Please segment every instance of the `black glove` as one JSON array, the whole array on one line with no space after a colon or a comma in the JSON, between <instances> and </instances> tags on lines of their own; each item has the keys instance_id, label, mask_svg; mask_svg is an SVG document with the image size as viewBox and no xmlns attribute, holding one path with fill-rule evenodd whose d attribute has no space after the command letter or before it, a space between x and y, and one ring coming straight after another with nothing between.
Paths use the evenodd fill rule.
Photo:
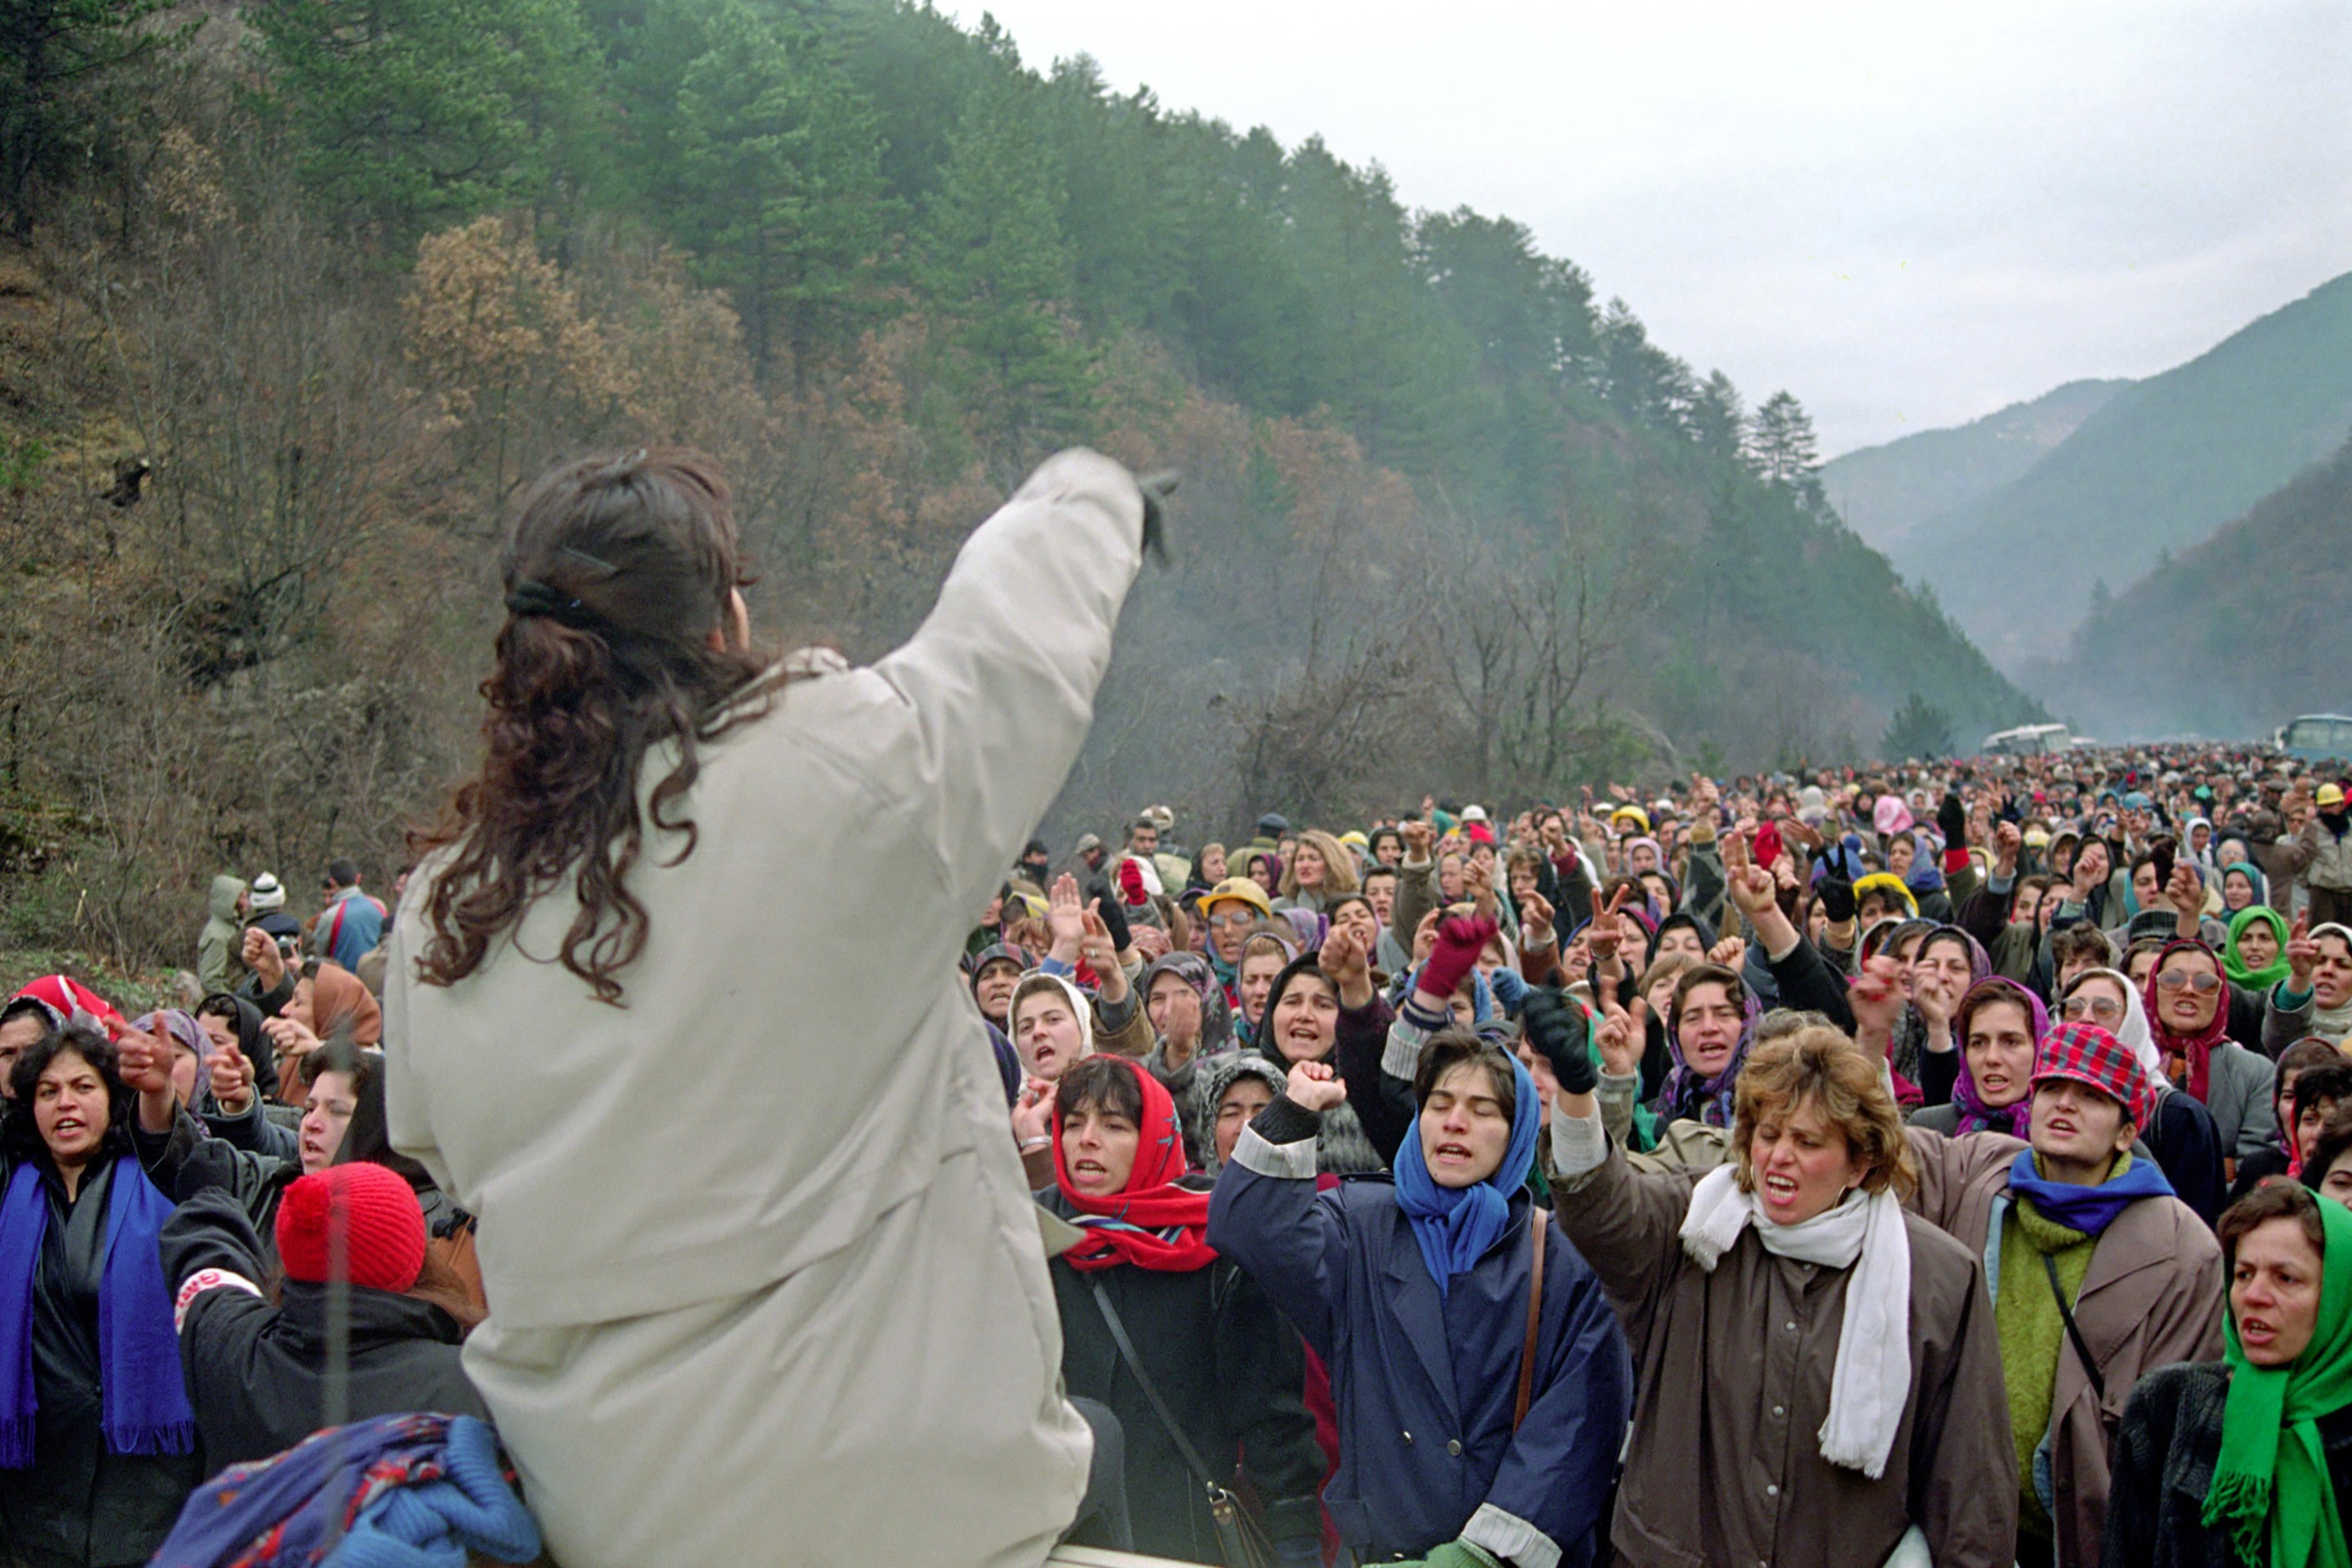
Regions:
<instances>
[{"instance_id":1,"label":"black glove","mask_svg":"<svg viewBox=\"0 0 2352 1568\"><path fill-rule=\"evenodd\" d=\"M1937 823L1947 850L1964 848L1967 845L1967 816L1958 793L1948 792L1943 797L1937 813Z\"/></svg>"},{"instance_id":2,"label":"black glove","mask_svg":"<svg viewBox=\"0 0 2352 1568\"><path fill-rule=\"evenodd\" d=\"M216 1189L233 1194L236 1184L236 1152L233 1146L218 1139L204 1138L184 1160L173 1180L173 1200L175 1204L185 1204L201 1192Z\"/></svg>"},{"instance_id":3,"label":"black glove","mask_svg":"<svg viewBox=\"0 0 2352 1568\"><path fill-rule=\"evenodd\" d=\"M1167 562L1165 531L1168 502L1179 486L1180 477L1175 470L1163 470L1140 478L1138 482L1143 500L1143 546L1146 553L1164 565Z\"/></svg>"},{"instance_id":4,"label":"black glove","mask_svg":"<svg viewBox=\"0 0 2352 1568\"><path fill-rule=\"evenodd\" d=\"M1124 952L1132 945L1131 930L1121 901L1114 888L1112 897L1097 901L1097 911L1104 923L1115 953Z\"/></svg>"},{"instance_id":5,"label":"black glove","mask_svg":"<svg viewBox=\"0 0 2352 1568\"><path fill-rule=\"evenodd\" d=\"M1856 901L1853 883L1834 875L1824 878L1820 886L1821 903L1831 923L1843 924L1852 921L1856 914Z\"/></svg>"},{"instance_id":6,"label":"black glove","mask_svg":"<svg viewBox=\"0 0 2352 1568\"><path fill-rule=\"evenodd\" d=\"M1522 1013L1522 1028L1526 1038L1549 1065L1561 1090L1570 1093L1589 1093L1597 1087L1598 1076L1590 1050L1588 1024L1581 1009L1555 987L1539 987L1528 992Z\"/></svg>"}]
</instances>

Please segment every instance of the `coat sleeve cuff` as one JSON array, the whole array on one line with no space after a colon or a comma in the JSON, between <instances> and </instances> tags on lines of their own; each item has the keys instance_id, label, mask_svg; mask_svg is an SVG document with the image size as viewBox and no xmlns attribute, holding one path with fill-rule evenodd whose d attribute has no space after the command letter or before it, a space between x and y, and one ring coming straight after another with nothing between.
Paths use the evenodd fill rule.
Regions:
<instances>
[{"instance_id":1,"label":"coat sleeve cuff","mask_svg":"<svg viewBox=\"0 0 2352 1568\"><path fill-rule=\"evenodd\" d=\"M1610 1144L1601 1116L1580 1117L1569 1115L1556 1104L1552 1118L1551 1158L1554 1173L1563 1181L1572 1181L1600 1167L1606 1161Z\"/></svg>"},{"instance_id":2,"label":"coat sleeve cuff","mask_svg":"<svg viewBox=\"0 0 2352 1568\"><path fill-rule=\"evenodd\" d=\"M1317 1174L1316 1144L1312 1137L1282 1143L1271 1142L1254 1125L1244 1128L1234 1148L1233 1163L1255 1174L1276 1179L1312 1181Z\"/></svg>"},{"instance_id":3,"label":"coat sleeve cuff","mask_svg":"<svg viewBox=\"0 0 2352 1568\"><path fill-rule=\"evenodd\" d=\"M1432 1031L1413 1022L1419 1011L1408 1001L1391 1025L1385 1042L1381 1064L1382 1072L1389 1077L1410 1082L1414 1078L1423 1047Z\"/></svg>"},{"instance_id":4,"label":"coat sleeve cuff","mask_svg":"<svg viewBox=\"0 0 2352 1568\"><path fill-rule=\"evenodd\" d=\"M1559 1546L1533 1524L1488 1502L1481 1505L1462 1530L1459 1539L1482 1548L1518 1568L1556 1568L1561 1556Z\"/></svg>"}]
</instances>

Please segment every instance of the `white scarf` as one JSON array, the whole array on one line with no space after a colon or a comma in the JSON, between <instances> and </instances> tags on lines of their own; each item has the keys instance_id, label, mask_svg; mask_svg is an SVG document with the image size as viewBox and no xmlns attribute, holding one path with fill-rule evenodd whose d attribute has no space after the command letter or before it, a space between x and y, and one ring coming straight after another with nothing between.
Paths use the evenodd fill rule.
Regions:
<instances>
[{"instance_id":1,"label":"white scarf","mask_svg":"<svg viewBox=\"0 0 2352 1568\"><path fill-rule=\"evenodd\" d=\"M1755 1195L1736 1186L1734 1165L1717 1166L1697 1183L1680 1235L1685 1253L1708 1273L1751 1223L1768 1253L1824 1267L1851 1268L1826 1418L1818 1433L1822 1458L1875 1479L1882 1478L1910 1394L1911 1371L1908 1340L1911 1258L1902 1208L1891 1191L1848 1200L1807 1221L1782 1226L1759 1212Z\"/></svg>"}]
</instances>

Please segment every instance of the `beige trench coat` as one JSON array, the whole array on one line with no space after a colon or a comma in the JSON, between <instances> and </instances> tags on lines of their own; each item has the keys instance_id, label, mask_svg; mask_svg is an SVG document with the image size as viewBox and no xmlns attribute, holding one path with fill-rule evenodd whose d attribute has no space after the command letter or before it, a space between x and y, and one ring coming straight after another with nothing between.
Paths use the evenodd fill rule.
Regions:
<instances>
[{"instance_id":1,"label":"beige trench coat","mask_svg":"<svg viewBox=\"0 0 2352 1568\"><path fill-rule=\"evenodd\" d=\"M2047 1440L2049 1495L2059 1568L2099 1568L2108 1493L2110 1447L2132 1389L2144 1374L2171 1363L2217 1361L2222 1356L2221 1315L2226 1289L2219 1244L2196 1214L2177 1199L2152 1197L2130 1204L2098 1238L2073 1310L2105 1384L2104 1399L2095 1393L2071 1341L2061 1340ZM2008 1173L2023 1142L1987 1131L1955 1139L1914 1127L1907 1134L1923 1180L1913 1207L1984 1260L1989 1280L1998 1283L1998 1256L1992 1253L1994 1218L2011 1201Z\"/></svg>"},{"instance_id":2,"label":"beige trench coat","mask_svg":"<svg viewBox=\"0 0 2352 1568\"><path fill-rule=\"evenodd\" d=\"M390 1131L474 1215L490 1318L467 1345L467 1366L498 1420L555 1557L569 1568L750 1568L756 1564L1037 1565L1076 1510L1092 1445L1061 1393L1059 1320L995 1065L956 966L969 926L1059 788L1085 737L1119 608L1140 563L1141 498L1132 477L1107 458L1073 451L1046 463L964 546L930 616L908 644L870 668L835 668L789 685L771 713L704 749L702 775L677 809L701 835L690 858L655 836L629 875L651 926L621 1007L602 1005L550 956L576 910L567 884L541 900L473 976L443 989L413 979L435 864L427 861L396 925L385 1000Z\"/></svg>"}]
</instances>

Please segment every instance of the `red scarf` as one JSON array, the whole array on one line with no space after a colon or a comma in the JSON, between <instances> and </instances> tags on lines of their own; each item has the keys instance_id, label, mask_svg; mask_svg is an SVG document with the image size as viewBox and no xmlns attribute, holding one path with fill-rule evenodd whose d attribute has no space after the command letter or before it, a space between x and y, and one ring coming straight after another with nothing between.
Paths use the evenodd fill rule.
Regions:
<instances>
[{"instance_id":1,"label":"red scarf","mask_svg":"<svg viewBox=\"0 0 2352 1568\"><path fill-rule=\"evenodd\" d=\"M1211 1194L1175 1184L1188 1171L1173 1101L1166 1089L1138 1063L1122 1058L1105 1058L1137 1076L1143 1103L1136 1158L1122 1191L1108 1196L1084 1195L1072 1186L1065 1165L1062 1121L1053 1122L1055 1166L1060 1192L1079 1215L1076 1223L1087 1232L1085 1239L1060 1256L1074 1268L1089 1271L1124 1263L1156 1271L1190 1272L1209 1265L1217 1256L1204 1240Z\"/></svg>"},{"instance_id":2,"label":"red scarf","mask_svg":"<svg viewBox=\"0 0 2352 1568\"><path fill-rule=\"evenodd\" d=\"M2231 998L2219 958L2201 942L2176 938L2161 949L2144 985L2142 997L2157 1047L2168 1057L2179 1056L2187 1066L2187 1081L2182 1087L2200 1103L2209 1103L2210 1065L2212 1049L2226 1037ZM2216 975L2223 980L2215 994L2214 1013L2207 1026L2192 1037L2172 1032L2162 1020L2158 976L2173 953L2185 951L2200 953L2213 961Z\"/></svg>"}]
</instances>

